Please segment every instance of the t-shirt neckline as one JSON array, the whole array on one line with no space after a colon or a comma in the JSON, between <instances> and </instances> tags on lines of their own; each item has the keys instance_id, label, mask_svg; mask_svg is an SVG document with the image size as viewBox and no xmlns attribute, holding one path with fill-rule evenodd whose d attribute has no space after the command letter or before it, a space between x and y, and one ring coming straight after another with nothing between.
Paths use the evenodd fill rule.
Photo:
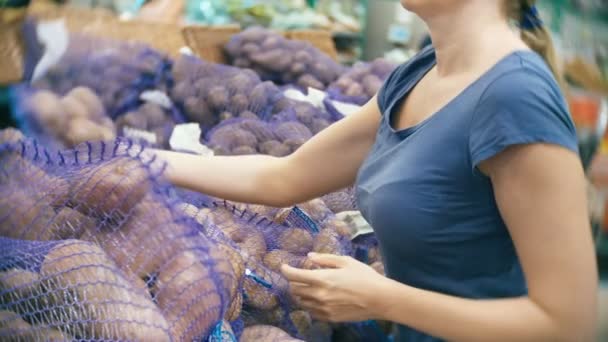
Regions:
<instances>
[{"instance_id":1,"label":"t-shirt neckline","mask_svg":"<svg viewBox=\"0 0 608 342\"><path fill-rule=\"evenodd\" d=\"M415 77L412 82L409 82L398 94L398 98L392 101L387 109L387 115L383 115L385 123L388 127L390 132L404 138L409 136L435 119L448 108L465 96L469 91L488 77L501 65L511 58L520 54L530 53L535 54L533 51L525 49L519 49L511 52L502 57L493 65L468 85L460 92L443 106L423 120L416 124L399 130L395 129L392 124L392 117L396 109L401 107L398 105L401 104L406 100L410 93L414 88L431 69L436 66L435 50L431 48L427 56L430 60L428 64Z\"/></svg>"}]
</instances>

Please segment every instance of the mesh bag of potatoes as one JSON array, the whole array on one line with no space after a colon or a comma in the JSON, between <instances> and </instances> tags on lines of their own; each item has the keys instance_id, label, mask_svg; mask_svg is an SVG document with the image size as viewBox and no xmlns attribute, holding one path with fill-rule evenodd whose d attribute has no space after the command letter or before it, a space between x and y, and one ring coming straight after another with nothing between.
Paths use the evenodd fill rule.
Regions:
<instances>
[{"instance_id":1,"label":"mesh bag of potatoes","mask_svg":"<svg viewBox=\"0 0 608 342\"><path fill-rule=\"evenodd\" d=\"M304 102L296 101L290 101L291 107L287 108L273 116L269 121L253 118L240 118L227 120L216 126L206 134L205 139L208 145L213 148L216 154L225 155L263 154L279 157L288 155L295 151L314 135L329 126L332 121L328 113Z\"/></svg>"},{"instance_id":2,"label":"mesh bag of potatoes","mask_svg":"<svg viewBox=\"0 0 608 342\"><path fill-rule=\"evenodd\" d=\"M323 90L343 72L344 68L327 55L307 42L287 39L278 33L259 27L251 27L232 37L224 47L232 65L242 68L249 68L255 71L264 80L272 81L278 84L292 84L305 89L309 87Z\"/></svg>"},{"instance_id":3,"label":"mesh bag of potatoes","mask_svg":"<svg viewBox=\"0 0 608 342\"><path fill-rule=\"evenodd\" d=\"M32 85L39 89L51 90L61 95L65 95L75 87L82 86L92 89L100 98L107 113L113 118L137 105L141 91L148 89L158 89L166 92L166 81L164 77L169 64L168 57L142 43L118 41L79 33L69 33L68 46L57 62L49 66L47 70L32 81ZM31 37L26 34L25 40L37 40L36 36Z\"/></svg>"},{"instance_id":4,"label":"mesh bag of potatoes","mask_svg":"<svg viewBox=\"0 0 608 342\"><path fill-rule=\"evenodd\" d=\"M317 267L308 260L307 255L310 251L343 255L354 255L354 248L350 240L351 232L349 227L335 217L330 209L319 199L303 203L293 208L276 208L259 205L228 202L207 197L206 199L198 201L198 205L184 204L184 212L202 224L203 234L215 242L230 254L234 269L241 269L240 287L233 294L228 313L224 318L231 322L242 322L243 326L241 341L248 341L254 338L265 341L270 340L290 341L294 338L310 341L329 341L332 335L333 326L326 323L313 320L308 312L302 310L289 295L288 284L280 271L281 264L288 264L295 267L311 269Z\"/></svg>"},{"instance_id":5,"label":"mesh bag of potatoes","mask_svg":"<svg viewBox=\"0 0 608 342\"><path fill-rule=\"evenodd\" d=\"M275 103L281 96L280 90L271 82L262 82L258 76L253 71L204 61L192 56L180 56L172 65L170 78L173 85L170 92L171 99L180 106L186 118L192 122L198 122L204 131L227 119L236 118L258 119L270 116Z\"/></svg>"},{"instance_id":6,"label":"mesh bag of potatoes","mask_svg":"<svg viewBox=\"0 0 608 342\"><path fill-rule=\"evenodd\" d=\"M240 285L242 271L235 268L230 252L200 232L212 229L183 213L181 199L173 195L173 188L162 178L163 164L144 154L140 146L124 141L78 145L75 149L58 151L44 148L34 141L24 139L18 131L8 130L0 132L0 340L175 341L207 340L210 336L231 336L230 325L222 319L229 311L230 299Z\"/></svg>"},{"instance_id":7,"label":"mesh bag of potatoes","mask_svg":"<svg viewBox=\"0 0 608 342\"><path fill-rule=\"evenodd\" d=\"M12 87L11 92L13 116L27 135L35 138L45 146L56 148L66 148L73 147L86 141L109 141L115 139L117 133L115 125L108 115L100 97L90 88L82 86L78 86L72 89L63 96L49 90L37 89L24 85Z\"/></svg>"},{"instance_id":8,"label":"mesh bag of potatoes","mask_svg":"<svg viewBox=\"0 0 608 342\"><path fill-rule=\"evenodd\" d=\"M378 58L370 62L360 62L356 63L328 86L327 91L330 98L338 101L362 105L369 101L379 90L383 82L396 67L396 65L382 58Z\"/></svg>"}]
</instances>

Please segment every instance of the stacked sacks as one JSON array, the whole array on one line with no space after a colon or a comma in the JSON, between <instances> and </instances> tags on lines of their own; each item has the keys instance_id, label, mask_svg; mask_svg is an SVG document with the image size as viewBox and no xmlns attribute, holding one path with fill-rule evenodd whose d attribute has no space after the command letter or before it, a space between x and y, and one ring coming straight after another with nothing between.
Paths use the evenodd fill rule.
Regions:
<instances>
[{"instance_id":1,"label":"stacked sacks","mask_svg":"<svg viewBox=\"0 0 608 342\"><path fill-rule=\"evenodd\" d=\"M116 121L117 130L121 136L127 136L131 139L152 145L167 148L169 147L169 140L176 124L181 121L179 115L176 115L174 107L167 109L160 105L152 102L145 102L137 108L126 113L120 116Z\"/></svg>"},{"instance_id":2,"label":"stacked sacks","mask_svg":"<svg viewBox=\"0 0 608 342\"><path fill-rule=\"evenodd\" d=\"M252 119L269 117L274 104L281 96L280 90L271 82L262 82L258 76L250 70L236 68L228 66L206 62L191 56L181 56L174 64L171 70L172 83L171 96L172 100L181 106L186 117L190 121L200 123L204 131L222 121L233 118L243 118Z\"/></svg>"},{"instance_id":3,"label":"stacked sacks","mask_svg":"<svg viewBox=\"0 0 608 342\"><path fill-rule=\"evenodd\" d=\"M306 257L310 251L343 255L354 255L354 250L349 238L351 233L346 225L334 217L332 213L319 199L303 203L294 208L274 208L258 205L234 203L218 200L208 199L201 209L191 204L183 204L183 211L200 222L203 228L203 233L223 248L231 251L232 261L236 268L243 270L241 289L232 298L235 307L241 302L243 307L223 318L232 322L237 318L242 319L245 325L243 336L259 329L273 335L277 327L292 336L310 341L326 340L331 334L331 327L323 323L313 321L308 313L301 310L289 294L287 281L280 272L281 264L288 264L294 267L309 269L316 268ZM274 330L267 327L274 326Z\"/></svg>"},{"instance_id":4,"label":"stacked sacks","mask_svg":"<svg viewBox=\"0 0 608 342\"><path fill-rule=\"evenodd\" d=\"M36 137L46 144L51 144L61 147L73 147L83 142L92 140L101 141L108 141L116 138L116 128L111 119L106 115L106 111L100 99L90 88L80 86L70 90L66 95L60 96L51 91L45 90L36 90L25 87L15 87L12 93L14 100L14 116L28 134Z\"/></svg>"},{"instance_id":5,"label":"stacked sacks","mask_svg":"<svg viewBox=\"0 0 608 342\"><path fill-rule=\"evenodd\" d=\"M229 57L232 65L242 68L250 68L260 75L263 80L269 80L279 84L294 84L305 89L309 87L323 90L343 72L343 67L328 56L305 41L290 40L273 31L259 27L253 27L233 36L225 46L225 50Z\"/></svg>"},{"instance_id":6,"label":"stacked sacks","mask_svg":"<svg viewBox=\"0 0 608 342\"><path fill-rule=\"evenodd\" d=\"M127 142L88 144L66 151L48 151L32 141L22 140L18 133L10 131L0 134L5 143L0 145L0 288L0 336L34 336L39 339L50 336L66 339L107 340L189 340L205 338L222 322L222 317L226 314L229 295L237 287L240 270L235 270L228 254L200 233L201 225L181 212L171 186L162 180L163 165L145 157L140 147Z\"/></svg>"},{"instance_id":7,"label":"stacked sacks","mask_svg":"<svg viewBox=\"0 0 608 342\"><path fill-rule=\"evenodd\" d=\"M70 34L67 50L58 62L50 67L42 77L33 81L33 86L40 89L50 90L62 95L79 86L84 86L93 90L100 98L109 115L114 118L137 104L141 92L147 89L153 89L166 90L163 76L168 65L168 60L165 56L143 44L132 42L122 42L79 34ZM37 39L31 37L25 39Z\"/></svg>"},{"instance_id":8,"label":"stacked sacks","mask_svg":"<svg viewBox=\"0 0 608 342\"><path fill-rule=\"evenodd\" d=\"M378 58L371 62L367 63L363 62L359 62L354 65L328 86L327 90L331 98L339 101L363 105L368 101L378 92L384 81L397 66L381 58Z\"/></svg>"}]
</instances>

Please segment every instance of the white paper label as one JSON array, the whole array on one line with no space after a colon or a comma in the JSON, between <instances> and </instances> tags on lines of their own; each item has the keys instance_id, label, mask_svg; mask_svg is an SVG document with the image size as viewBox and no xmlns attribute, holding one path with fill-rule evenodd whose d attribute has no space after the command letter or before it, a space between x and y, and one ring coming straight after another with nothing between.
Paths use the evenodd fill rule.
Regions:
<instances>
[{"instance_id":1,"label":"white paper label","mask_svg":"<svg viewBox=\"0 0 608 342\"><path fill-rule=\"evenodd\" d=\"M133 128L126 126L124 127L123 128L123 135L128 138L130 139L137 140L142 140L152 144L156 144L157 142L157 138L156 134L148 131Z\"/></svg>"},{"instance_id":2,"label":"white paper label","mask_svg":"<svg viewBox=\"0 0 608 342\"><path fill-rule=\"evenodd\" d=\"M172 107L172 103L171 99L167 95L167 94L159 90L149 90L141 93L140 100L156 104L166 109L170 109Z\"/></svg>"},{"instance_id":3,"label":"white paper label","mask_svg":"<svg viewBox=\"0 0 608 342\"><path fill-rule=\"evenodd\" d=\"M205 156L213 156L214 152L206 146L200 143L201 130L198 123L187 123L185 124L180 124L175 126L170 137L169 144L172 150L177 151L193 153Z\"/></svg>"},{"instance_id":4,"label":"white paper label","mask_svg":"<svg viewBox=\"0 0 608 342\"><path fill-rule=\"evenodd\" d=\"M321 108L323 107L323 101L326 96L326 93L320 90L313 88L308 87L308 91L308 95L307 95L296 89L288 89L283 92L285 96L290 99L299 101L306 102L316 107Z\"/></svg>"},{"instance_id":5,"label":"white paper label","mask_svg":"<svg viewBox=\"0 0 608 342\"><path fill-rule=\"evenodd\" d=\"M36 81L46 73L48 69L57 63L64 54L68 47L69 41L69 35L64 22L61 18L60 20L46 21L39 22L36 27L36 32L38 40L45 48L44 53L36 66L35 66L32 77L32 81Z\"/></svg>"},{"instance_id":6,"label":"white paper label","mask_svg":"<svg viewBox=\"0 0 608 342\"><path fill-rule=\"evenodd\" d=\"M330 100L331 103L342 115L347 116L351 114L353 114L357 112L361 109L361 106L356 105L333 100Z\"/></svg>"}]
</instances>

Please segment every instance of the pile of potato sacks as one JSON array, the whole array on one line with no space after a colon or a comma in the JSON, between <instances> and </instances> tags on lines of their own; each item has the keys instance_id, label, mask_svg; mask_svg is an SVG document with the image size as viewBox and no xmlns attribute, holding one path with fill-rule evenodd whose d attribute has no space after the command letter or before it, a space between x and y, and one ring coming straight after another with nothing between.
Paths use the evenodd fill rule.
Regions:
<instances>
[{"instance_id":1,"label":"pile of potato sacks","mask_svg":"<svg viewBox=\"0 0 608 342\"><path fill-rule=\"evenodd\" d=\"M278 272L282 263L304 268L315 267L305 258L308 251L349 255L352 230L335 216L322 200L314 200L297 206L315 224L310 225L294 216L294 208L274 208L214 200L201 207L171 196L172 187L162 179L162 164L146 159L139 146L121 142L85 144L61 153L61 157L24 138L17 130L0 131L0 311L0 336L21 336L26 339L44 336L57 336L57 340L83 339L126 340L190 340L204 338L220 327L225 336L238 335L241 341L266 340L273 335L280 341L296 341L291 336L313 341L320 332L331 335L330 325L313 321L308 313L298 308L289 297L286 279ZM243 330L231 332L237 321L245 325Z\"/></svg>"},{"instance_id":2,"label":"pile of potato sacks","mask_svg":"<svg viewBox=\"0 0 608 342\"><path fill-rule=\"evenodd\" d=\"M114 123L106 114L104 107L99 98L91 89L84 87L76 87L62 97L50 91L44 90L35 91L32 95L25 98L22 110L28 116L40 133L51 137L66 147L72 147L86 141L108 141L116 138L116 129Z\"/></svg>"}]
</instances>

